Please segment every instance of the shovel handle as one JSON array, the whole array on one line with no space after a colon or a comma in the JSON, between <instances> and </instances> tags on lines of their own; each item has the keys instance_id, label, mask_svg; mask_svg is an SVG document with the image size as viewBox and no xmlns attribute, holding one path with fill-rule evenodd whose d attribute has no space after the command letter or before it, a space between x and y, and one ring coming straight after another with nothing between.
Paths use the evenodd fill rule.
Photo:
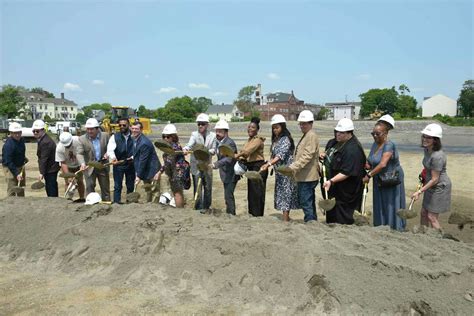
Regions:
<instances>
[{"instance_id":1,"label":"shovel handle","mask_svg":"<svg viewBox=\"0 0 474 316\"><path fill-rule=\"evenodd\" d=\"M322 166L323 174L323 182L324 184L327 180L326 172L326 168L323 162ZM324 187L325 193L325 199L328 199L329 198L328 193L328 191L326 187Z\"/></svg>"}]
</instances>

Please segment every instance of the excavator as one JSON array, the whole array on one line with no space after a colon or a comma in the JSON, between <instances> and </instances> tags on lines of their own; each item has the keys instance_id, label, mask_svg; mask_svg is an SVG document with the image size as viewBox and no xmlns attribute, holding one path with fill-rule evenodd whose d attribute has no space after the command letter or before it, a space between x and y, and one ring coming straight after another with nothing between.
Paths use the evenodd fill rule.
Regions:
<instances>
[{"instance_id":1,"label":"excavator","mask_svg":"<svg viewBox=\"0 0 474 316\"><path fill-rule=\"evenodd\" d=\"M151 125L151 119L147 118L138 117L135 110L133 108L126 106L112 106L110 118L105 116L105 113L102 111L96 111L94 114L95 118L101 123L101 129L107 133L112 134L120 130L118 123L119 119L124 117L129 119L130 124L132 124L136 121L140 121L143 126L143 133L147 135L152 134Z\"/></svg>"}]
</instances>

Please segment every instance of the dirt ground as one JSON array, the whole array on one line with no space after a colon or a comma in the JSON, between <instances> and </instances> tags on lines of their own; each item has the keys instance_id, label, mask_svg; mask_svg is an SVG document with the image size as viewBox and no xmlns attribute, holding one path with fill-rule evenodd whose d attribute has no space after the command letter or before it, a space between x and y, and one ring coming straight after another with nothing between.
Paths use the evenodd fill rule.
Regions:
<instances>
[{"instance_id":1,"label":"dirt ground","mask_svg":"<svg viewBox=\"0 0 474 316\"><path fill-rule=\"evenodd\" d=\"M89 207L71 203L65 199L45 198L45 191L33 191L28 187L37 179L36 144L27 144L28 157L26 198L6 198L6 185L0 180L0 315L77 314L284 314L375 314L394 315L471 314L474 306L474 229L468 225L462 230L447 222L450 212L441 216L443 229L462 242L445 239L432 229L421 233L416 227L420 218L409 219L407 232L396 232L384 227L325 225L323 215L318 211L319 223L303 224L302 210L291 211L292 223L282 223L280 213L273 208L274 176L268 177L265 215L262 219L247 216L246 178L239 181L236 191L237 217L228 216L222 211L225 207L222 186L218 173L214 172L213 213L204 215L188 208L180 210L156 204L100 205ZM449 153L447 170L453 184L452 211L474 211L474 155ZM404 169L407 199L414 190L421 167L422 151L416 152L401 152L401 162ZM192 189L184 193L189 205L192 198ZM372 208L372 195L368 193L367 208ZM162 180L162 192L167 189L166 178ZM64 183L60 180L60 192L64 192ZM400 137L409 139L408 131ZM420 201L414 208L420 210ZM321 197L318 185L317 198Z\"/></svg>"}]
</instances>

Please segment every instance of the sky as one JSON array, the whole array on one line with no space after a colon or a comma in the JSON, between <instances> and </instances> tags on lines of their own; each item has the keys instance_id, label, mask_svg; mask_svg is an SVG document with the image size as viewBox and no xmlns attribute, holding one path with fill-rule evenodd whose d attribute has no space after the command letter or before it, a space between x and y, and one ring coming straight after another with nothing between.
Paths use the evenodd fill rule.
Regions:
<instances>
[{"instance_id":1,"label":"sky","mask_svg":"<svg viewBox=\"0 0 474 316\"><path fill-rule=\"evenodd\" d=\"M309 103L323 104L327 102L358 101L360 94L372 88L388 88L405 84L420 104L425 97L440 93L457 100L463 81L474 78L473 47L473 1L450 0L442 1L389 1L385 0L371 1L346 0L318 1L285 0L193 1L18 1L0 0L0 85L9 84L43 88L59 96L61 92L81 106L105 102L136 107L141 104L153 108L164 106L169 99L185 95L210 97L215 104L232 103L242 87L261 83L263 93L294 91L296 97Z\"/></svg>"}]
</instances>

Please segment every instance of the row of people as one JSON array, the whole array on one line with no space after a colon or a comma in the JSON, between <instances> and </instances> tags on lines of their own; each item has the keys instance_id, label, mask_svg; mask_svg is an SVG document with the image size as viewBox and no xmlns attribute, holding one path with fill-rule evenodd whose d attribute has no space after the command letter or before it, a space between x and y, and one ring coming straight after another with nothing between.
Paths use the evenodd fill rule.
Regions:
<instances>
[{"instance_id":1,"label":"row of people","mask_svg":"<svg viewBox=\"0 0 474 316\"><path fill-rule=\"evenodd\" d=\"M326 213L326 221L330 223L353 224L353 212L360 209L364 184L374 178L373 193L373 226L386 225L398 230L405 230L405 221L396 215L396 210L406 208L403 170L400 164L398 151L393 141L388 139L388 132L395 127L395 121L387 114L375 124L372 134L374 142L367 158L355 134L352 120L342 118L336 126L333 139L328 142L324 152L320 154L318 137L313 129L314 118L312 112L304 110L299 114L298 121L302 136L296 145L282 115L275 115L272 119L272 142L269 159L265 161L264 152L265 138L259 135L259 119L253 118L247 129L249 139L239 151L229 135L229 124L224 121L217 122L214 133L209 127L209 117L204 113L197 116L197 131L193 132L187 144L181 148L176 127L170 123L163 129L162 138L181 154L173 155L163 154L163 166L159 160L151 142L142 132L141 122L135 122L130 128L128 118L119 120L120 131L111 136L101 132L97 120L91 118L85 123L87 133L77 138L66 132L61 134L58 146L45 132L44 123L39 119L33 123L34 134L38 141L37 153L41 180L44 178L47 196L58 196L57 174L60 169L63 173L80 172L78 182L79 202L84 201L84 195L94 191L98 180L103 201L110 201L109 168L88 168L89 161L105 162L110 161L113 166L114 190L113 203L120 203L124 177L127 193L133 192L139 181L149 183L160 179L163 172L168 176L177 207L184 207L184 195L182 191L190 188L190 172L194 190L202 199L197 204L197 209L208 210L212 202L212 169L218 169L224 188L224 194L227 213L235 215L235 204L234 191L243 166L246 171L259 171L262 181L247 180L248 212L254 216L264 216L266 184L269 169L287 165L292 172L292 176L275 173L274 208L282 212L284 221L290 220L289 214L292 209L303 209L305 222L317 220L315 190L321 175L319 161L328 166L328 180L321 185L336 202L335 207ZM422 145L425 149L423 165L427 172L426 183L411 197L417 199L424 192L421 223L439 228L438 214L449 210L451 184L446 172L446 156L441 149L442 128L436 124L430 124L422 131ZM10 136L3 148L3 165L9 193L13 186L24 185L26 156L24 141L21 136L21 126L16 122L9 126ZM198 144L207 148L210 154L207 169L198 168L198 159L191 153L190 166L184 157ZM398 183L387 186L382 185L380 174L396 174ZM226 144L234 150L234 158L219 154L219 146ZM217 160L212 163L212 156L217 154ZM203 186L197 186L200 178ZM82 173L85 180L85 187L82 180ZM202 192L196 192L201 187Z\"/></svg>"}]
</instances>

